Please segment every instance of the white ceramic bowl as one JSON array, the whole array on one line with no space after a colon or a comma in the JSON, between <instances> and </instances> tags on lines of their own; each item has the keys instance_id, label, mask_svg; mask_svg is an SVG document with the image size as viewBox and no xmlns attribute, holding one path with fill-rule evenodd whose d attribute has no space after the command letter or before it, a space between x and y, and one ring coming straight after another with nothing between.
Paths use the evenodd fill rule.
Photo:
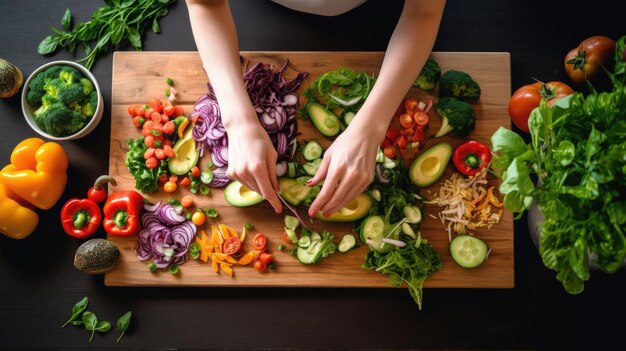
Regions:
<instances>
[{"instance_id":1,"label":"white ceramic bowl","mask_svg":"<svg viewBox=\"0 0 626 351\"><path fill-rule=\"evenodd\" d=\"M69 61L53 61L43 65L38 68L29 76L24 85L22 90L21 103L23 114L27 122L32 129L44 138L52 140L71 140L78 139L87 135L94 130L99 123L103 115L104 103L99 85L92 73L83 66L75 62ZM98 95L98 101L96 110L90 121L80 130L74 134L61 137L54 136L49 134L40 128L35 121L33 113L36 109L30 106L26 99L29 84L33 77L38 73L45 70L50 67L58 65L71 66L83 74L83 76L92 82Z\"/></svg>"}]
</instances>

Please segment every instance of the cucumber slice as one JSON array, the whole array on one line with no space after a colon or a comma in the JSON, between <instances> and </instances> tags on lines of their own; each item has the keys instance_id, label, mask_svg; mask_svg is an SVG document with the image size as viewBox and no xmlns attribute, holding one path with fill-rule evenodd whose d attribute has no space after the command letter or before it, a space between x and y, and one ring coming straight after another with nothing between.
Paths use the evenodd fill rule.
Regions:
<instances>
[{"instance_id":1,"label":"cucumber slice","mask_svg":"<svg viewBox=\"0 0 626 351\"><path fill-rule=\"evenodd\" d=\"M310 236L312 241L320 241L322 239L321 235L317 232L313 232Z\"/></svg>"},{"instance_id":2,"label":"cucumber slice","mask_svg":"<svg viewBox=\"0 0 626 351\"><path fill-rule=\"evenodd\" d=\"M299 247L304 248L306 248L310 246L311 242L312 242L310 237L308 236L302 236L298 241L297 243Z\"/></svg>"},{"instance_id":3,"label":"cucumber slice","mask_svg":"<svg viewBox=\"0 0 626 351\"><path fill-rule=\"evenodd\" d=\"M370 191L370 194L375 200L379 202L382 198L381 193L378 189L373 189L375 190Z\"/></svg>"},{"instance_id":4,"label":"cucumber slice","mask_svg":"<svg viewBox=\"0 0 626 351\"><path fill-rule=\"evenodd\" d=\"M379 147L377 151L376 160L375 162L378 163L383 163L385 161L385 157L383 152Z\"/></svg>"},{"instance_id":5,"label":"cucumber slice","mask_svg":"<svg viewBox=\"0 0 626 351\"><path fill-rule=\"evenodd\" d=\"M305 172L309 175L314 176L319 168L321 164L322 160L321 158L318 158L313 161L307 163L303 165L302 166Z\"/></svg>"},{"instance_id":6,"label":"cucumber slice","mask_svg":"<svg viewBox=\"0 0 626 351\"><path fill-rule=\"evenodd\" d=\"M343 253L348 251L356 246L356 240L353 234L345 234L342 238L338 246L338 250Z\"/></svg>"},{"instance_id":7,"label":"cucumber slice","mask_svg":"<svg viewBox=\"0 0 626 351\"><path fill-rule=\"evenodd\" d=\"M299 227L300 223L300 222L296 217L289 215L285 215L284 220L285 227L291 229L295 229Z\"/></svg>"},{"instance_id":8,"label":"cucumber slice","mask_svg":"<svg viewBox=\"0 0 626 351\"><path fill-rule=\"evenodd\" d=\"M285 231L285 232L290 240L293 244L297 243L299 240L294 229L292 228L287 228L286 226Z\"/></svg>"},{"instance_id":9,"label":"cucumber slice","mask_svg":"<svg viewBox=\"0 0 626 351\"><path fill-rule=\"evenodd\" d=\"M348 125L349 125L356 115L354 112L346 112L343 116L345 124Z\"/></svg>"},{"instance_id":10,"label":"cucumber slice","mask_svg":"<svg viewBox=\"0 0 626 351\"><path fill-rule=\"evenodd\" d=\"M288 165L288 175L290 178L294 178L295 177L297 173L296 164L295 162L289 162Z\"/></svg>"},{"instance_id":11,"label":"cucumber slice","mask_svg":"<svg viewBox=\"0 0 626 351\"><path fill-rule=\"evenodd\" d=\"M383 243L382 239L385 228L385 224L383 218L380 216L368 216L363 222L361 228L360 236L360 240L364 243L368 243L372 248L378 251ZM369 243L367 242L369 239Z\"/></svg>"},{"instance_id":12,"label":"cucumber slice","mask_svg":"<svg viewBox=\"0 0 626 351\"><path fill-rule=\"evenodd\" d=\"M299 261L304 264L314 264L319 257L318 254L321 247L321 241L316 241L311 244L309 248L298 247L296 252L296 256Z\"/></svg>"},{"instance_id":13,"label":"cucumber slice","mask_svg":"<svg viewBox=\"0 0 626 351\"><path fill-rule=\"evenodd\" d=\"M321 157L323 150L321 146L318 142L314 141L309 141L304 147L302 151L302 153L304 157L307 161L312 161L317 159Z\"/></svg>"},{"instance_id":14,"label":"cucumber slice","mask_svg":"<svg viewBox=\"0 0 626 351\"><path fill-rule=\"evenodd\" d=\"M405 206L403 209L403 213L406 218L406 222L411 224L415 224L420 223L422 219L422 215L420 209L416 207L412 206Z\"/></svg>"},{"instance_id":15,"label":"cucumber slice","mask_svg":"<svg viewBox=\"0 0 626 351\"><path fill-rule=\"evenodd\" d=\"M404 222L401 226L402 231L404 234L416 239L417 237L414 230L413 229L410 225L411 224Z\"/></svg>"},{"instance_id":16,"label":"cucumber slice","mask_svg":"<svg viewBox=\"0 0 626 351\"><path fill-rule=\"evenodd\" d=\"M487 259L488 248L487 244L482 240L471 235L463 234L455 237L450 243L449 247L452 258L458 265L464 268L474 268L479 266Z\"/></svg>"}]
</instances>

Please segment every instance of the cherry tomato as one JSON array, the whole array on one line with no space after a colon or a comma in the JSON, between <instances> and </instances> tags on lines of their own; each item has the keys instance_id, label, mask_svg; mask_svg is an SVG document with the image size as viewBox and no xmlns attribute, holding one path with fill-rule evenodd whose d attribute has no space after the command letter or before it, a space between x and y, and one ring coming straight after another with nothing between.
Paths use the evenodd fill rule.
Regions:
<instances>
[{"instance_id":1,"label":"cherry tomato","mask_svg":"<svg viewBox=\"0 0 626 351\"><path fill-rule=\"evenodd\" d=\"M191 195L187 195L183 197L180 202L181 202L181 206L185 208L191 207L193 204L193 198Z\"/></svg>"},{"instance_id":2,"label":"cherry tomato","mask_svg":"<svg viewBox=\"0 0 626 351\"><path fill-rule=\"evenodd\" d=\"M233 237L227 238L223 244L223 253L224 253L228 255L232 255L236 254L240 249L241 247L241 240L237 237L231 236Z\"/></svg>"},{"instance_id":3,"label":"cherry tomato","mask_svg":"<svg viewBox=\"0 0 626 351\"><path fill-rule=\"evenodd\" d=\"M206 221L206 215L204 212L200 211L197 211L193 213L191 221L196 225L199 226L203 225Z\"/></svg>"},{"instance_id":4,"label":"cherry tomato","mask_svg":"<svg viewBox=\"0 0 626 351\"><path fill-rule=\"evenodd\" d=\"M159 184L163 184L167 182L168 181L168 177L167 173L161 173L163 174L159 175L158 182Z\"/></svg>"},{"instance_id":5,"label":"cherry tomato","mask_svg":"<svg viewBox=\"0 0 626 351\"><path fill-rule=\"evenodd\" d=\"M164 143L163 146L163 150L165 154L166 157L171 158L175 156L175 153L172 147L166 143ZM165 140L168 141L170 140Z\"/></svg>"},{"instance_id":6,"label":"cherry tomato","mask_svg":"<svg viewBox=\"0 0 626 351\"><path fill-rule=\"evenodd\" d=\"M190 177L185 177L181 179L180 184L184 186L189 186L191 182L189 178Z\"/></svg>"},{"instance_id":7,"label":"cherry tomato","mask_svg":"<svg viewBox=\"0 0 626 351\"><path fill-rule=\"evenodd\" d=\"M138 105L134 105L134 116L140 116L144 115L144 109L145 111L144 105L142 105L136 104Z\"/></svg>"},{"instance_id":8,"label":"cherry tomato","mask_svg":"<svg viewBox=\"0 0 626 351\"><path fill-rule=\"evenodd\" d=\"M283 232L283 234L282 238L285 243L292 244L291 240L288 235L287 232Z\"/></svg>"},{"instance_id":9,"label":"cherry tomato","mask_svg":"<svg viewBox=\"0 0 626 351\"><path fill-rule=\"evenodd\" d=\"M256 259L253 264L253 268L257 271L262 272L266 270L268 266L259 259Z\"/></svg>"},{"instance_id":10,"label":"cherry tomato","mask_svg":"<svg viewBox=\"0 0 626 351\"><path fill-rule=\"evenodd\" d=\"M166 156L164 150L161 148L156 148L154 153L155 157L159 160L162 160L166 158Z\"/></svg>"},{"instance_id":11,"label":"cherry tomato","mask_svg":"<svg viewBox=\"0 0 626 351\"><path fill-rule=\"evenodd\" d=\"M549 105L574 92L569 86L563 83L552 81L554 82L542 83L538 82L520 87L511 97L508 108L509 115L516 126L524 132L529 133L528 123L528 119L532 110L537 107L542 99L546 99Z\"/></svg>"},{"instance_id":12,"label":"cherry tomato","mask_svg":"<svg viewBox=\"0 0 626 351\"><path fill-rule=\"evenodd\" d=\"M172 175L169 177L169 181L173 182L177 182L178 180L178 176L176 175Z\"/></svg>"},{"instance_id":13,"label":"cherry tomato","mask_svg":"<svg viewBox=\"0 0 626 351\"><path fill-rule=\"evenodd\" d=\"M396 157L397 153L396 149L394 146L390 145L383 149L383 154L387 157L392 159Z\"/></svg>"},{"instance_id":14,"label":"cherry tomato","mask_svg":"<svg viewBox=\"0 0 626 351\"><path fill-rule=\"evenodd\" d=\"M156 98L151 98L148 103L149 107L153 108L154 110L155 111L159 113L162 112L162 105L160 100Z\"/></svg>"},{"instance_id":15,"label":"cherry tomato","mask_svg":"<svg viewBox=\"0 0 626 351\"><path fill-rule=\"evenodd\" d=\"M163 146L167 146L172 147L173 145L172 141L168 139L165 139L163 142Z\"/></svg>"},{"instance_id":16,"label":"cherry tomato","mask_svg":"<svg viewBox=\"0 0 626 351\"><path fill-rule=\"evenodd\" d=\"M164 107L163 112L166 116L173 116L175 114L176 110L174 106L170 105Z\"/></svg>"},{"instance_id":17,"label":"cherry tomato","mask_svg":"<svg viewBox=\"0 0 626 351\"><path fill-rule=\"evenodd\" d=\"M170 120L168 116L164 114L161 114L161 123L165 124L166 123Z\"/></svg>"},{"instance_id":18,"label":"cherry tomato","mask_svg":"<svg viewBox=\"0 0 626 351\"><path fill-rule=\"evenodd\" d=\"M154 148L155 145L154 144L155 139L153 135L147 135L144 140L145 145L149 147L150 148Z\"/></svg>"},{"instance_id":19,"label":"cherry tomato","mask_svg":"<svg viewBox=\"0 0 626 351\"><path fill-rule=\"evenodd\" d=\"M270 254L266 252L262 252L259 256L259 258L257 258L265 264L265 265L269 265L273 260L273 256Z\"/></svg>"},{"instance_id":20,"label":"cherry tomato","mask_svg":"<svg viewBox=\"0 0 626 351\"><path fill-rule=\"evenodd\" d=\"M569 51L565 57L564 63L566 72L571 79L577 84L583 84L588 80L592 81L599 74L604 74L602 67L610 69L613 56L615 51L616 43L613 39L602 36L593 36L584 40L575 48Z\"/></svg>"},{"instance_id":21,"label":"cherry tomato","mask_svg":"<svg viewBox=\"0 0 626 351\"><path fill-rule=\"evenodd\" d=\"M147 119L151 119L151 114L155 112L153 108L149 107L150 108L147 108L144 112L143 116Z\"/></svg>"},{"instance_id":22,"label":"cherry tomato","mask_svg":"<svg viewBox=\"0 0 626 351\"><path fill-rule=\"evenodd\" d=\"M267 243L267 238L264 234L260 233L258 233L254 236L253 241L253 248L258 250L261 251L265 251Z\"/></svg>"},{"instance_id":23,"label":"cherry tomato","mask_svg":"<svg viewBox=\"0 0 626 351\"><path fill-rule=\"evenodd\" d=\"M178 117L184 115L184 110L182 106L175 106L175 112L174 117Z\"/></svg>"},{"instance_id":24,"label":"cherry tomato","mask_svg":"<svg viewBox=\"0 0 626 351\"><path fill-rule=\"evenodd\" d=\"M198 166L194 166L193 168L192 166L191 172L193 176L197 178L198 176L199 178L201 173L199 168Z\"/></svg>"},{"instance_id":25,"label":"cherry tomato","mask_svg":"<svg viewBox=\"0 0 626 351\"><path fill-rule=\"evenodd\" d=\"M407 112L412 111L414 111L413 112L418 110L417 105L418 107L418 103L417 99L413 98L409 98L405 100L404 104L405 110L406 108Z\"/></svg>"},{"instance_id":26,"label":"cherry tomato","mask_svg":"<svg viewBox=\"0 0 626 351\"><path fill-rule=\"evenodd\" d=\"M153 148L149 147L144 153L144 159L148 159L154 156L155 152L155 148Z\"/></svg>"},{"instance_id":27,"label":"cherry tomato","mask_svg":"<svg viewBox=\"0 0 626 351\"><path fill-rule=\"evenodd\" d=\"M173 121L168 121L163 125L163 129L164 133L168 135L173 133L175 131L176 127L176 126Z\"/></svg>"},{"instance_id":28,"label":"cherry tomato","mask_svg":"<svg viewBox=\"0 0 626 351\"><path fill-rule=\"evenodd\" d=\"M172 193L176 191L177 189L177 185L176 183L171 181L167 181L164 185L163 190L168 193Z\"/></svg>"},{"instance_id":29,"label":"cherry tomato","mask_svg":"<svg viewBox=\"0 0 626 351\"><path fill-rule=\"evenodd\" d=\"M414 113L413 118L416 124L419 125L424 126L428 124L429 122L429 115L426 113L422 111L418 111Z\"/></svg>"},{"instance_id":30,"label":"cherry tomato","mask_svg":"<svg viewBox=\"0 0 626 351\"><path fill-rule=\"evenodd\" d=\"M129 105L127 110L129 115L132 117L133 117L137 116L135 110L136 112L137 106L141 107L141 105L136 104L132 104L130 105Z\"/></svg>"},{"instance_id":31,"label":"cherry tomato","mask_svg":"<svg viewBox=\"0 0 626 351\"><path fill-rule=\"evenodd\" d=\"M145 118L141 116L134 116L132 120L134 126L137 127L141 127L145 122Z\"/></svg>"},{"instance_id":32,"label":"cherry tomato","mask_svg":"<svg viewBox=\"0 0 626 351\"><path fill-rule=\"evenodd\" d=\"M405 114L400 115L399 119L400 125L404 128L409 128L413 126L414 122L414 121L411 115L405 113Z\"/></svg>"},{"instance_id":33,"label":"cherry tomato","mask_svg":"<svg viewBox=\"0 0 626 351\"><path fill-rule=\"evenodd\" d=\"M150 116L150 118L152 121L156 123L160 123L161 121L161 114L158 112L154 111Z\"/></svg>"},{"instance_id":34,"label":"cherry tomato","mask_svg":"<svg viewBox=\"0 0 626 351\"><path fill-rule=\"evenodd\" d=\"M153 169L151 168L156 168L158 164L158 160L154 157L147 158L145 163L147 168Z\"/></svg>"}]
</instances>

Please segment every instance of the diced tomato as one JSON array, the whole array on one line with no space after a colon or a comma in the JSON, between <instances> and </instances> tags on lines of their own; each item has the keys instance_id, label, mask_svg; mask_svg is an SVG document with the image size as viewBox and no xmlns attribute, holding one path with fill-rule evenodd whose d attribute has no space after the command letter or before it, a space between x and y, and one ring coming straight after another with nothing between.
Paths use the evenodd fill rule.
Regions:
<instances>
[{"instance_id":1,"label":"diced tomato","mask_svg":"<svg viewBox=\"0 0 626 351\"><path fill-rule=\"evenodd\" d=\"M162 112L162 105L160 100L156 98L151 98L148 103L149 107L153 108L155 112L159 112L158 113Z\"/></svg>"},{"instance_id":2,"label":"diced tomato","mask_svg":"<svg viewBox=\"0 0 626 351\"><path fill-rule=\"evenodd\" d=\"M292 244L291 240L288 235L286 231L282 233L284 234L283 235L282 238L285 243Z\"/></svg>"},{"instance_id":3,"label":"diced tomato","mask_svg":"<svg viewBox=\"0 0 626 351\"><path fill-rule=\"evenodd\" d=\"M178 176L176 175L172 175L169 177L169 181L176 182L178 181Z\"/></svg>"},{"instance_id":4,"label":"diced tomato","mask_svg":"<svg viewBox=\"0 0 626 351\"><path fill-rule=\"evenodd\" d=\"M416 129L412 139L413 142L418 142L423 143L425 139L425 134L423 129Z\"/></svg>"},{"instance_id":5,"label":"diced tomato","mask_svg":"<svg viewBox=\"0 0 626 351\"><path fill-rule=\"evenodd\" d=\"M167 173L163 173L159 176L158 181L158 183L161 184L163 184L167 182L169 178Z\"/></svg>"},{"instance_id":6,"label":"diced tomato","mask_svg":"<svg viewBox=\"0 0 626 351\"><path fill-rule=\"evenodd\" d=\"M392 144L392 141L388 138L386 136L380 146L383 149L388 146Z\"/></svg>"},{"instance_id":7,"label":"diced tomato","mask_svg":"<svg viewBox=\"0 0 626 351\"><path fill-rule=\"evenodd\" d=\"M181 179L180 184L184 186L189 186L191 182L189 177L186 176Z\"/></svg>"},{"instance_id":8,"label":"diced tomato","mask_svg":"<svg viewBox=\"0 0 626 351\"><path fill-rule=\"evenodd\" d=\"M406 149L407 145L407 140L405 136L403 134L396 139L395 144L398 145L399 148L403 150Z\"/></svg>"},{"instance_id":9,"label":"diced tomato","mask_svg":"<svg viewBox=\"0 0 626 351\"><path fill-rule=\"evenodd\" d=\"M407 138L409 138L413 135L414 131L414 128L410 127L412 128L407 128L402 130L401 133L403 135L407 136Z\"/></svg>"},{"instance_id":10,"label":"diced tomato","mask_svg":"<svg viewBox=\"0 0 626 351\"><path fill-rule=\"evenodd\" d=\"M397 153L396 149L394 146L388 145L390 146L385 147L383 151L383 154L387 157L392 159L396 157Z\"/></svg>"},{"instance_id":11,"label":"diced tomato","mask_svg":"<svg viewBox=\"0 0 626 351\"><path fill-rule=\"evenodd\" d=\"M255 260L253 264L253 268L257 271L262 272L266 270L267 269L267 265L260 260L258 259L256 260Z\"/></svg>"},{"instance_id":12,"label":"diced tomato","mask_svg":"<svg viewBox=\"0 0 626 351\"><path fill-rule=\"evenodd\" d=\"M405 114L400 115L399 120L400 123L403 128L409 128L413 126L414 122L413 117L410 115L405 113Z\"/></svg>"},{"instance_id":13,"label":"diced tomato","mask_svg":"<svg viewBox=\"0 0 626 351\"><path fill-rule=\"evenodd\" d=\"M386 137L391 140L396 140L400 134L398 130L395 127L391 126L390 128L389 126L387 133L386 132Z\"/></svg>"},{"instance_id":14,"label":"diced tomato","mask_svg":"<svg viewBox=\"0 0 626 351\"><path fill-rule=\"evenodd\" d=\"M197 178L198 177L200 177L200 173L201 173L199 168L198 166L194 166L193 168L192 166L191 172L193 176Z\"/></svg>"},{"instance_id":15,"label":"diced tomato","mask_svg":"<svg viewBox=\"0 0 626 351\"><path fill-rule=\"evenodd\" d=\"M257 258L265 264L265 265L269 265L273 260L273 256L270 254L266 252L262 252L259 256L259 258Z\"/></svg>"},{"instance_id":16,"label":"diced tomato","mask_svg":"<svg viewBox=\"0 0 626 351\"><path fill-rule=\"evenodd\" d=\"M404 102L405 110L406 108L407 112L412 111L417 111L418 109L418 103L417 99L413 98L407 98Z\"/></svg>"}]
</instances>

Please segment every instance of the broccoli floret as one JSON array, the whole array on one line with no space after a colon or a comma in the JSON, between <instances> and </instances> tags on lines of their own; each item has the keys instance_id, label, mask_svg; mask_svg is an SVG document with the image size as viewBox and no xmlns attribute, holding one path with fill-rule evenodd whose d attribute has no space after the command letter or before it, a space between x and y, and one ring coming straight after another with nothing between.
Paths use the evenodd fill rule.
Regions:
<instances>
[{"instance_id":1,"label":"broccoli floret","mask_svg":"<svg viewBox=\"0 0 626 351\"><path fill-rule=\"evenodd\" d=\"M61 70L57 76L67 84L72 84L79 83L80 79L83 78L79 71L76 69L72 67L66 66L64 66Z\"/></svg>"},{"instance_id":2,"label":"broccoli floret","mask_svg":"<svg viewBox=\"0 0 626 351\"><path fill-rule=\"evenodd\" d=\"M440 100L436 107L436 112L442 119L442 125L434 137L441 137L452 131L459 136L463 137L468 135L475 127L475 115L473 110L468 103L452 97L446 97L441 99Z\"/></svg>"},{"instance_id":3,"label":"broccoli floret","mask_svg":"<svg viewBox=\"0 0 626 351\"><path fill-rule=\"evenodd\" d=\"M75 84L65 84L61 85L58 89L59 99L62 103L69 107L70 105L75 103L77 104L81 104L85 97L81 84L77 83Z\"/></svg>"},{"instance_id":4,"label":"broccoli floret","mask_svg":"<svg viewBox=\"0 0 626 351\"><path fill-rule=\"evenodd\" d=\"M35 122L41 129L54 136L66 136L76 132L83 128L86 123L85 117L80 112L76 112L71 110L60 102L56 102L48 106L43 105L35 113Z\"/></svg>"},{"instance_id":5,"label":"broccoli floret","mask_svg":"<svg viewBox=\"0 0 626 351\"><path fill-rule=\"evenodd\" d=\"M441 76L441 70L438 64L435 60L429 59L426 62L419 75L413 84L421 89L426 90L430 90L434 89Z\"/></svg>"},{"instance_id":6,"label":"broccoli floret","mask_svg":"<svg viewBox=\"0 0 626 351\"><path fill-rule=\"evenodd\" d=\"M479 100L481 93L481 89L478 83L468 74L464 72L456 70L449 70L442 75L439 82L439 98L451 96L475 102Z\"/></svg>"},{"instance_id":7,"label":"broccoli floret","mask_svg":"<svg viewBox=\"0 0 626 351\"><path fill-rule=\"evenodd\" d=\"M94 86L91 81L85 78L81 78L80 81L80 83L82 87L82 93L86 96L90 95L93 90L94 92Z\"/></svg>"},{"instance_id":8,"label":"broccoli floret","mask_svg":"<svg viewBox=\"0 0 626 351\"><path fill-rule=\"evenodd\" d=\"M82 115L86 117L90 117L94 115L97 107L98 101L98 96L96 92L97 91L92 91L86 103L82 106L81 111Z\"/></svg>"}]
</instances>

